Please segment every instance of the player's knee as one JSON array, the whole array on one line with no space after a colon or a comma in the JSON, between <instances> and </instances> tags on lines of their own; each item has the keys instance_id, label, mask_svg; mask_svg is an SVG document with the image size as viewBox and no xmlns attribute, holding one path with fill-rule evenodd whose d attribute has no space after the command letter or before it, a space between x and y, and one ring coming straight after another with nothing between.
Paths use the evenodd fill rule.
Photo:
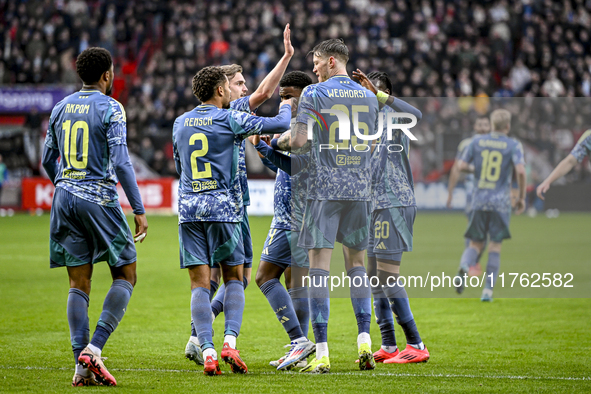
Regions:
<instances>
[{"instance_id":1,"label":"player's knee","mask_svg":"<svg viewBox=\"0 0 591 394\"><path fill-rule=\"evenodd\" d=\"M255 283L256 281L258 287L262 286L265 283L270 280L274 278L274 276L269 273L265 268L267 266L264 264L260 264L255 276Z\"/></svg>"},{"instance_id":2,"label":"player's knee","mask_svg":"<svg viewBox=\"0 0 591 394\"><path fill-rule=\"evenodd\" d=\"M133 286L135 287L137 280L137 273L135 269L135 267L125 267L117 278L113 278L116 279L122 279L128 282Z\"/></svg>"},{"instance_id":3,"label":"player's knee","mask_svg":"<svg viewBox=\"0 0 591 394\"><path fill-rule=\"evenodd\" d=\"M260 288L267 280L263 272L259 269L256 274L255 277L255 281L258 287Z\"/></svg>"},{"instance_id":4,"label":"player's knee","mask_svg":"<svg viewBox=\"0 0 591 394\"><path fill-rule=\"evenodd\" d=\"M479 253L481 253L484 247L484 242L476 241L471 240L469 246L470 247L474 249Z\"/></svg>"},{"instance_id":5,"label":"player's knee","mask_svg":"<svg viewBox=\"0 0 591 394\"><path fill-rule=\"evenodd\" d=\"M399 275L398 273L395 273L383 270L378 269L377 271L377 275L381 286L392 286L396 281Z\"/></svg>"},{"instance_id":6,"label":"player's knee","mask_svg":"<svg viewBox=\"0 0 591 394\"><path fill-rule=\"evenodd\" d=\"M75 288L89 295L91 290L91 279L89 278L70 278L70 288Z\"/></svg>"},{"instance_id":7,"label":"player's knee","mask_svg":"<svg viewBox=\"0 0 591 394\"><path fill-rule=\"evenodd\" d=\"M502 244L497 242L493 242L491 241L488 246L488 248L489 252L493 252L500 253Z\"/></svg>"}]
</instances>

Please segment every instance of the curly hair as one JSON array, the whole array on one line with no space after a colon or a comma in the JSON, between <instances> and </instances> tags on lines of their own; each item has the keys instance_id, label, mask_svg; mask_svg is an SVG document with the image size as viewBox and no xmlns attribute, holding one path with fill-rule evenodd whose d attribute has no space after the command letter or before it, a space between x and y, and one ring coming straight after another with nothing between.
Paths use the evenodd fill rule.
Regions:
<instances>
[{"instance_id":1,"label":"curly hair","mask_svg":"<svg viewBox=\"0 0 591 394\"><path fill-rule=\"evenodd\" d=\"M97 47L86 48L77 58L76 63L76 71L81 80L86 84L92 84L98 82L103 74L110 69L113 63L111 55L109 51L103 48Z\"/></svg>"},{"instance_id":2,"label":"curly hair","mask_svg":"<svg viewBox=\"0 0 591 394\"><path fill-rule=\"evenodd\" d=\"M309 75L304 72L300 71L293 71L284 75L281 79L279 83L279 87L294 87L298 88L303 89L307 86L313 83L313 82Z\"/></svg>"},{"instance_id":3,"label":"curly hair","mask_svg":"<svg viewBox=\"0 0 591 394\"><path fill-rule=\"evenodd\" d=\"M375 71L368 74L367 73L367 78L371 80L372 81L376 80L380 82L389 90L390 94L393 94L393 85L391 80L388 74L384 72L376 71Z\"/></svg>"},{"instance_id":4,"label":"curly hair","mask_svg":"<svg viewBox=\"0 0 591 394\"><path fill-rule=\"evenodd\" d=\"M227 78L225 74L220 67L214 66L209 66L199 70L193 78L192 85L193 94L202 102L207 101L213 97L216 88L226 82Z\"/></svg>"}]
</instances>

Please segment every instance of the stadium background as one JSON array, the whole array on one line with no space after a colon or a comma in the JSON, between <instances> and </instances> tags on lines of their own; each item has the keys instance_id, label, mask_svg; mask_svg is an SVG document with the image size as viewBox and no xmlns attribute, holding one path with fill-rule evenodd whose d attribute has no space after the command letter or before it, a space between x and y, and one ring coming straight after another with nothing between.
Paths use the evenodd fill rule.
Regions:
<instances>
[{"instance_id":1,"label":"stadium background","mask_svg":"<svg viewBox=\"0 0 591 394\"><path fill-rule=\"evenodd\" d=\"M489 111L494 100L520 97L591 97L591 2L582 0L569 1L533 0L507 1L376 1L364 0L300 1L206 1L202 2L164 1L0 1L0 153L8 169L0 206L13 209L42 206L51 197L47 182L23 189L22 179L41 175L39 161L49 113L56 102L80 86L74 67L75 57L88 46L103 46L113 53L116 75L113 95L125 105L128 124L128 144L139 179L177 178L172 157L171 130L174 118L198 104L191 92L191 78L203 65L240 63L251 92L283 54L282 28L291 22L292 42L296 52L287 70L303 70L311 74L311 59L305 55L319 40L342 36L352 52L348 69L388 71L394 83L394 94L400 97L416 97L422 112L437 111L447 103L454 103L454 112L443 122L423 121L412 148L411 158L419 203L422 208L444 208L445 184L459 141L471 134L471 121L477 113ZM567 98L531 123L526 122L513 133L525 144L528 167L528 188L530 192L572 148L580 135L590 126L588 109L578 112ZM590 169L587 159L559 183L558 196L589 190ZM174 199L174 185L148 182L142 191L145 197L158 201ZM252 148L248 150L247 165L250 179L272 179L272 174L261 164ZM264 202L259 213L268 213L271 184L258 182L252 188ZM564 209L591 210L588 199L565 205L553 198L549 206ZM274 115L278 102L277 94L260 108L259 115ZM544 205L530 193L530 205L541 211ZM569 126L562 125L559 116L570 119ZM462 188L455 207L462 207Z\"/></svg>"}]
</instances>

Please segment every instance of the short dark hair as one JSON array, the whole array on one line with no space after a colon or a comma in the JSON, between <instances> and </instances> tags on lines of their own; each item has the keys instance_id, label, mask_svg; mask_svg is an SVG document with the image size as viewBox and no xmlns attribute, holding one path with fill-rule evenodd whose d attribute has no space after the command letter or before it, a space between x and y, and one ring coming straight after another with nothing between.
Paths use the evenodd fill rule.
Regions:
<instances>
[{"instance_id":1,"label":"short dark hair","mask_svg":"<svg viewBox=\"0 0 591 394\"><path fill-rule=\"evenodd\" d=\"M343 39L330 39L322 42L317 45L312 49L311 53L319 57L328 57L332 56L346 63L349 59L349 52L348 48L345 44Z\"/></svg>"},{"instance_id":2,"label":"short dark hair","mask_svg":"<svg viewBox=\"0 0 591 394\"><path fill-rule=\"evenodd\" d=\"M284 75L281 79L279 83L279 87L296 87L302 89L309 85L313 83L313 82L310 76L304 72L300 71L293 71Z\"/></svg>"},{"instance_id":3,"label":"short dark hair","mask_svg":"<svg viewBox=\"0 0 591 394\"><path fill-rule=\"evenodd\" d=\"M389 76L386 72L375 71L368 74L367 78L371 80L376 80L382 83L390 92L390 94L393 94L393 85L391 80Z\"/></svg>"},{"instance_id":4,"label":"short dark hair","mask_svg":"<svg viewBox=\"0 0 591 394\"><path fill-rule=\"evenodd\" d=\"M98 82L103 74L110 69L113 63L111 55L109 51L103 48L97 47L86 48L77 58L76 63L76 71L78 75L85 84L92 84Z\"/></svg>"},{"instance_id":5,"label":"short dark hair","mask_svg":"<svg viewBox=\"0 0 591 394\"><path fill-rule=\"evenodd\" d=\"M220 67L213 66L209 66L199 70L193 78L192 85L193 94L202 102L204 102L212 98L216 89L221 85L226 82L227 78L225 74Z\"/></svg>"}]
</instances>

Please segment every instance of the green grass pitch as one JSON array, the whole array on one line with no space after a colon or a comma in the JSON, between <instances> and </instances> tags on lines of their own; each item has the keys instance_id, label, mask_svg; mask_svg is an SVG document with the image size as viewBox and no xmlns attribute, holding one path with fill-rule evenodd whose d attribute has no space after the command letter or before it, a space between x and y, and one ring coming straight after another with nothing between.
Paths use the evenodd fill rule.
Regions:
<instances>
[{"instance_id":1,"label":"green grass pitch","mask_svg":"<svg viewBox=\"0 0 591 394\"><path fill-rule=\"evenodd\" d=\"M263 295L253 282L246 291L246 309L238 346L249 368L248 375L233 376L226 365L222 376L205 377L197 366L184 358L184 349L190 330L190 292L188 274L179 269L176 217L150 216L148 238L138 248L138 282L124 319L105 347L106 365L119 382L118 388L94 388L87 391L114 390L121 392L157 391L174 392L203 391L211 393L264 392L450 392L591 392L591 302L589 298L495 298L493 303L480 303L476 289L460 298L450 289L448 298L417 298L410 301L421 334L432 356L428 363L405 365L378 365L375 371L360 372L356 364L356 326L350 300L332 299L329 332L332 372L321 377L274 371L267 363L283 354L288 339ZM69 392L74 362L71 351L66 313L68 282L65 269L49 270L48 251L49 216L18 215L0 219L0 391ZM539 263L560 272L563 262L589 263L591 249L588 230L591 216L587 214L563 214L558 219L515 217L512 223L513 239L504 245L501 270L538 272ZM405 254L401 274L420 269L428 263L435 270L444 267L454 273L463 249L462 233L465 227L464 215L420 212L415 225L414 252ZM90 308L91 332L96 324L110 280L106 263L95 266ZM258 260L271 217L251 217L255 260ZM223 319L221 315L214 323L216 346L221 349ZM380 344L379 330L374 321L371 327L374 351ZM396 332L399 346L405 346L402 330L397 325Z\"/></svg>"}]
</instances>

